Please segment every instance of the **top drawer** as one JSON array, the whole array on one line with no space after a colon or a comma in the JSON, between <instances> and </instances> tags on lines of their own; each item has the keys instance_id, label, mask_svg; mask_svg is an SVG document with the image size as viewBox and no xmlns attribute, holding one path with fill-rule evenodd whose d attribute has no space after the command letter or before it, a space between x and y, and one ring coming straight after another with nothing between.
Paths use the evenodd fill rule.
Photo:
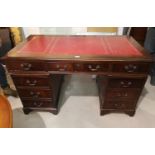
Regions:
<instances>
[{"instance_id":1,"label":"top drawer","mask_svg":"<svg viewBox=\"0 0 155 155\"><path fill-rule=\"evenodd\" d=\"M106 63L85 63L84 65L84 69L85 71L94 72L100 72L104 71L105 72L109 70L109 65Z\"/></svg>"},{"instance_id":2,"label":"top drawer","mask_svg":"<svg viewBox=\"0 0 155 155\"><path fill-rule=\"evenodd\" d=\"M102 62L104 63L101 62L93 62L81 63L79 62L78 64L78 62L74 64L74 69L75 71L88 72L105 72L109 71L109 64L107 63Z\"/></svg>"},{"instance_id":3,"label":"top drawer","mask_svg":"<svg viewBox=\"0 0 155 155\"><path fill-rule=\"evenodd\" d=\"M112 71L114 72L118 72L131 73L129 74L136 73L147 73L149 69L149 64L145 63L140 64L142 63L136 63L132 62L134 63L130 62L132 63L128 62L130 63L115 63L114 62Z\"/></svg>"},{"instance_id":4,"label":"top drawer","mask_svg":"<svg viewBox=\"0 0 155 155\"><path fill-rule=\"evenodd\" d=\"M49 62L49 64L48 62L46 66L48 71L55 71L62 72L69 71L73 71L73 68L72 63L62 62Z\"/></svg>"},{"instance_id":5,"label":"top drawer","mask_svg":"<svg viewBox=\"0 0 155 155\"><path fill-rule=\"evenodd\" d=\"M22 60L10 60L6 63L8 70L17 71L15 70L26 71L44 71L44 63L42 61L34 60L36 61Z\"/></svg>"}]
</instances>

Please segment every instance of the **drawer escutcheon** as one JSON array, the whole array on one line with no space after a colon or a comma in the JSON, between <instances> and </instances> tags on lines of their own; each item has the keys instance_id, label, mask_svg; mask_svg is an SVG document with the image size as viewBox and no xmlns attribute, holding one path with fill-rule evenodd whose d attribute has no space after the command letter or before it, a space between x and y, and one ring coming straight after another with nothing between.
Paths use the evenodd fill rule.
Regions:
<instances>
[{"instance_id":1,"label":"drawer escutcheon","mask_svg":"<svg viewBox=\"0 0 155 155\"><path fill-rule=\"evenodd\" d=\"M28 71L31 69L32 65L33 64L27 63L23 63L19 66L21 66L23 70Z\"/></svg>"}]
</instances>

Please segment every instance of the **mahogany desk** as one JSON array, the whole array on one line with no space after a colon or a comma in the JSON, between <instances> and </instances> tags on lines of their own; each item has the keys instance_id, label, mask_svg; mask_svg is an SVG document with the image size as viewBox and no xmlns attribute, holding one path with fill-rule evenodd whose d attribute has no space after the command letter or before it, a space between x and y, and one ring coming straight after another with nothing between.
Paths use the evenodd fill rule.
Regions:
<instances>
[{"instance_id":1,"label":"mahogany desk","mask_svg":"<svg viewBox=\"0 0 155 155\"><path fill-rule=\"evenodd\" d=\"M58 114L58 102L63 76L66 74L79 74L77 73L93 74L97 74L97 84L99 89L100 107L100 113L101 115L112 112L123 112L131 116L135 115L136 105L147 78L150 64L152 62L151 58L137 42L132 38L124 36L55 36L33 35L23 42L9 52L6 58L6 65L9 72L12 77L20 97L23 104L23 110L26 115L33 110L49 111L54 114Z\"/></svg>"}]
</instances>

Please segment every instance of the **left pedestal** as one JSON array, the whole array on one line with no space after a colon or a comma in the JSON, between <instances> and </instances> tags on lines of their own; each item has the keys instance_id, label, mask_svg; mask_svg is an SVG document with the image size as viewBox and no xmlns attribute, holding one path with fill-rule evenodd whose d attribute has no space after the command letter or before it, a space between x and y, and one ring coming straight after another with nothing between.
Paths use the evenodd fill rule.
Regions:
<instances>
[{"instance_id":1,"label":"left pedestal","mask_svg":"<svg viewBox=\"0 0 155 155\"><path fill-rule=\"evenodd\" d=\"M54 114L58 114L58 101L60 89L63 79L63 75L59 74L50 74L46 69L47 64L46 61L42 60L38 60L34 59L34 60L19 59L11 58L12 59L7 59L6 64L8 70L12 78L21 100L23 105L23 110L26 115L30 112L35 110L40 111L48 111Z\"/></svg>"},{"instance_id":2,"label":"left pedestal","mask_svg":"<svg viewBox=\"0 0 155 155\"><path fill-rule=\"evenodd\" d=\"M19 74L13 74L12 77L23 105L23 110L25 114L30 114L28 113L34 110L41 111L47 111L57 115L58 112L58 102L59 94L63 76L61 75L40 74L23 74L17 75Z\"/></svg>"}]
</instances>

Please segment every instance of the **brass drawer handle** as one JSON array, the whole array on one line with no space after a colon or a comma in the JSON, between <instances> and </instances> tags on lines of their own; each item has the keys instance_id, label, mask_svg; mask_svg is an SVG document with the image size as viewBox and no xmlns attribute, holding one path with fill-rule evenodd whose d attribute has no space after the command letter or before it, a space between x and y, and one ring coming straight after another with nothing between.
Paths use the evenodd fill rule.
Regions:
<instances>
[{"instance_id":1,"label":"brass drawer handle","mask_svg":"<svg viewBox=\"0 0 155 155\"><path fill-rule=\"evenodd\" d=\"M128 95L128 93L124 92L126 93L117 93L116 96L121 97L127 97Z\"/></svg>"},{"instance_id":2,"label":"brass drawer handle","mask_svg":"<svg viewBox=\"0 0 155 155\"><path fill-rule=\"evenodd\" d=\"M126 71L130 73L136 71L137 70L137 66L132 64L128 64L130 65L125 65L124 68Z\"/></svg>"},{"instance_id":3,"label":"brass drawer handle","mask_svg":"<svg viewBox=\"0 0 155 155\"><path fill-rule=\"evenodd\" d=\"M76 64L76 67L80 67L81 65L80 64Z\"/></svg>"},{"instance_id":4,"label":"brass drawer handle","mask_svg":"<svg viewBox=\"0 0 155 155\"><path fill-rule=\"evenodd\" d=\"M27 63L23 63L19 66L21 66L23 70L27 71L31 69L32 65L33 64Z\"/></svg>"},{"instance_id":5,"label":"brass drawer handle","mask_svg":"<svg viewBox=\"0 0 155 155\"><path fill-rule=\"evenodd\" d=\"M116 103L114 105L115 109L116 108L120 107L120 105Z\"/></svg>"},{"instance_id":6,"label":"brass drawer handle","mask_svg":"<svg viewBox=\"0 0 155 155\"><path fill-rule=\"evenodd\" d=\"M28 80L26 80L26 83L30 86L35 86L37 84L37 80L32 81Z\"/></svg>"},{"instance_id":7,"label":"brass drawer handle","mask_svg":"<svg viewBox=\"0 0 155 155\"><path fill-rule=\"evenodd\" d=\"M32 92L31 90L30 95L34 98L38 98L40 96L40 92Z\"/></svg>"},{"instance_id":8,"label":"brass drawer handle","mask_svg":"<svg viewBox=\"0 0 155 155\"><path fill-rule=\"evenodd\" d=\"M65 71L65 69L64 68L60 68L59 71Z\"/></svg>"},{"instance_id":9,"label":"brass drawer handle","mask_svg":"<svg viewBox=\"0 0 155 155\"><path fill-rule=\"evenodd\" d=\"M95 69L94 67L93 69L92 65L88 65L89 70L94 71L92 72L97 71L98 71L99 68L100 70L100 65L96 65Z\"/></svg>"},{"instance_id":10,"label":"brass drawer handle","mask_svg":"<svg viewBox=\"0 0 155 155\"><path fill-rule=\"evenodd\" d=\"M57 67L59 70L60 66L61 65L56 65L56 69Z\"/></svg>"},{"instance_id":11,"label":"brass drawer handle","mask_svg":"<svg viewBox=\"0 0 155 155\"><path fill-rule=\"evenodd\" d=\"M65 71L67 69L67 65L64 65L62 68L60 65L56 65L56 68L60 71Z\"/></svg>"},{"instance_id":12,"label":"brass drawer handle","mask_svg":"<svg viewBox=\"0 0 155 155\"><path fill-rule=\"evenodd\" d=\"M126 88L131 86L132 84L132 82L130 81L126 82L122 81L120 83L122 87Z\"/></svg>"},{"instance_id":13,"label":"brass drawer handle","mask_svg":"<svg viewBox=\"0 0 155 155\"><path fill-rule=\"evenodd\" d=\"M114 103L114 107L117 108L124 108L125 106L125 104L123 103L117 104L119 103Z\"/></svg>"},{"instance_id":14,"label":"brass drawer handle","mask_svg":"<svg viewBox=\"0 0 155 155\"><path fill-rule=\"evenodd\" d=\"M43 103L41 102L34 102L33 105L39 107L43 105Z\"/></svg>"}]
</instances>

